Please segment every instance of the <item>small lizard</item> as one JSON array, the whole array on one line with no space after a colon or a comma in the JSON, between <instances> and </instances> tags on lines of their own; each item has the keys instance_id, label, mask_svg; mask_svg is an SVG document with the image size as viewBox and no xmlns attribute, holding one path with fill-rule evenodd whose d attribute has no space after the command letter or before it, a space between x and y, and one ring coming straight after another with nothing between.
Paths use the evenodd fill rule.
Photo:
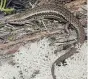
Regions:
<instances>
[{"instance_id":1,"label":"small lizard","mask_svg":"<svg viewBox=\"0 0 88 79\"><path fill-rule=\"evenodd\" d=\"M78 34L78 38L81 44L82 43L84 42L85 35L84 30L81 24L77 18L76 17L75 18L73 14L61 5L59 3L58 5L52 4L47 4L49 5L46 4L41 6L40 6L33 9L28 10L22 13L14 14L16 15L11 15L9 19L8 17L4 20L6 23L13 24L19 24L19 25L27 23L29 19L30 21L30 19L35 17L38 16L43 16L44 15L46 17L50 16L51 18L51 16L57 18L60 16L61 16L68 21L68 23L73 25L76 29Z\"/></svg>"},{"instance_id":2,"label":"small lizard","mask_svg":"<svg viewBox=\"0 0 88 79\"><path fill-rule=\"evenodd\" d=\"M78 19L75 18L73 14L61 5L60 4L56 5L52 3L53 4L47 4L36 7L33 9L28 10L22 13L20 13L13 15L9 18L5 18L4 21L9 24L18 24L19 25L24 24L29 20L32 18L36 17L37 16L41 16L48 17L46 16L50 17L48 16L52 17L50 16L57 18L61 16L62 17L69 23L75 27L77 31L78 39L77 44L83 44L84 42L85 37L85 33L83 28ZM69 51L65 54L57 59L52 65L51 71L52 73L53 79L56 79L54 71L54 65L55 63L58 64L62 61L66 59L75 53L74 50L76 50L76 49L72 47L70 51Z\"/></svg>"}]
</instances>

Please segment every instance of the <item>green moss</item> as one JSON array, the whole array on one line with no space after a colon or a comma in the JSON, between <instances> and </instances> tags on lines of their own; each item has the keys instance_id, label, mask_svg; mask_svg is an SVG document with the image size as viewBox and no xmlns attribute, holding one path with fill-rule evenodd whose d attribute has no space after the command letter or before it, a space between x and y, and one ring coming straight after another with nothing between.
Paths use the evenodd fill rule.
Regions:
<instances>
[{"instance_id":1,"label":"green moss","mask_svg":"<svg viewBox=\"0 0 88 79\"><path fill-rule=\"evenodd\" d=\"M13 36L9 36L8 39L10 41L11 41L15 38Z\"/></svg>"},{"instance_id":2,"label":"green moss","mask_svg":"<svg viewBox=\"0 0 88 79\"><path fill-rule=\"evenodd\" d=\"M8 37L7 39L10 41L13 41L15 38L15 34L13 34L9 36Z\"/></svg>"}]
</instances>

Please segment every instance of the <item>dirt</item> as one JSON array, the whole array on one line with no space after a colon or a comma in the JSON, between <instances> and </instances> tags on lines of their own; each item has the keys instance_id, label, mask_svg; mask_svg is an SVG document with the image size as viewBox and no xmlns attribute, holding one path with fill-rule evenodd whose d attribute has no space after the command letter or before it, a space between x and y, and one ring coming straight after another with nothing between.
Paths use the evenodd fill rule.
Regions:
<instances>
[{"instance_id":1,"label":"dirt","mask_svg":"<svg viewBox=\"0 0 88 79\"><path fill-rule=\"evenodd\" d=\"M40 33L35 33L30 35L28 34L32 32L29 32L30 29L33 30L34 28L28 28L29 25L24 26L24 29L23 27L9 26L4 25L0 26L0 79L38 79L53 79L51 73L51 68L52 64L56 59L64 54L69 50L68 48L70 47L69 44L75 41L67 42L64 44L63 45L63 41L68 41L68 35L66 32L61 30L59 31L61 32L62 31L62 35L60 34L57 34L59 35L52 34L54 33L49 34L49 33L45 31ZM56 64L55 68L55 71L56 79L85 79L87 78L86 71L86 50L86 41L85 39L85 43L79 51L81 53L78 53L69 58L58 66ZM87 34L87 17L87 13L86 0L62 0L61 4L62 3L64 3L66 8L68 8L79 20L82 24L85 30L86 34ZM23 5L20 4L20 1L18 6L16 1L15 3L17 12L19 12L23 10L21 9L33 8L37 5L39 5L46 4L44 3L51 1L49 0L38 0L40 1L36 4L33 3L36 1L32 2L31 2L25 6L25 4ZM54 25L52 21L48 21L49 25L53 27L52 29L56 29L55 24L57 25L59 24L55 21ZM69 39L74 38L75 34L74 31L71 30L71 34L74 36L69 37ZM0 18L4 17L4 16L3 12L0 16ZM10 6L12 6L11 3L12 3L11 1ZM29 4L31 3L35 5L33 5ZM16 7L20 6L19 8ZM62 28L62 25L58 25L61 26ZM38 39L38 40L36 39L37 37ZM59 41L56 40L60 39L59 40ZM28 1L30 0L26 0ZM54 0L50 0L52 1ZM11 45L12 44L14 45Z\"/></svg>"}]
</instances>

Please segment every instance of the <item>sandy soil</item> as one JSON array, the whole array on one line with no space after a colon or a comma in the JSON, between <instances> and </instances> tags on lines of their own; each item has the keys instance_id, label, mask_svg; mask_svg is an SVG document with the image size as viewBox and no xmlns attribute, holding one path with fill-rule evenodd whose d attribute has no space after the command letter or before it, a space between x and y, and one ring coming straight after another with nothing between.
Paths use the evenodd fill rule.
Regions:
<instances>
[{"instance_id":1,"label":"sandy soil","mask_svg":"<svg viewBox=\"0 0 88 79\"><path fill-rule=\"evenodd\" d=\"M54 52L56 48L55 46L50 46L50 41L47 39L45 38L37 42L31 43L29 41L29 43L25 45L20 47L18 51L18 52L15 53L13 57L8 57L4 59L4 57L1 61L0 72L0 79L52 79L51 70L52 63L60 56L64 54L65 53L58 52L58 55L54 54ZM81 52L74 55L66 60L67 64L68 65L64 66L63 65L59 67L60 66L55 66L55 74L57 78L58 79L86 79L87 77L86 78L87 74L86 76L87 72L86 74L87 67L85 66L87 66L86 49L87 49L86 42L79 51Z\"/></svg>"},{"instance_id":2,"label":"sandy soil","mask_svg":"<svg viewBox=\"0 0 88 79\"><path fill-rule=\"evenodd\" d=\"M59 57L65 53L66 53L66 51L60 52L56 52L57 48L55 45L51 45L51 43L50 39L46 38L44 38L37 41L29 42L28 42L25 44L20 45L22 46L15 46L15 50L14 47L10 50L9 51L10 52L15 54L5 55L5 56L1 54L2 53L4 52L0 51L0 75L0 79L53 79L51 73L51 67L53 62ZM55 74L57 79L87 79L87 46L88 48L86 41L85 42L81 48L80 47L79 53L74 54L74 55L67 59L66 60L67 66L66 64L64 67L62 63L61 66L55 66ZM82 24L84 28L86 33L87 33L86 24L87 24L86 15L86 5L84 4L85 0L77 0L66 4L67 8L77 16ZM8 34L6 30L11 31L9 27L5 26L5 32L2 32L3 29L0 29L0 35L3 35ZM10 37L9 38L10 41L14 38ZM2 42L2 40L0 40L0 45ZM18 28L12 28L16 30ZM22 28L23 35L24 33ZM19 31L20 30L16 31L19 32ZM9 52L7 51L5 51L5 52ZM4 34L1 34L2 33ZM13 34L12 35L13 37Z\"/></svg>"}]
</instances>

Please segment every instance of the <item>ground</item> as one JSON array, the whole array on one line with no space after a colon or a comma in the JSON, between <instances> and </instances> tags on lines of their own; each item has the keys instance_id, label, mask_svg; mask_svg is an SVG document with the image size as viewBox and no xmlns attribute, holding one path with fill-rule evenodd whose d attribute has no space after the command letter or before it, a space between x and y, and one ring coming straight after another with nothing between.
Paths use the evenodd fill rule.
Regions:
<instances>
[{"instance_id":1,"label":"ground","mask_svg":"<svg viewBox=\"0 0 88 79\"><path fill-rule=\"evenodd\" d=\"M52 43L50 39L45 37L45 38L40 39L31 41L29 41L26 43L19 44L15 46L13 46L9 49L4 50L0 50L0 79L53 79L51 73L51 68L54 61L59 57L66 53L66 51L57 51L57 47L55 45L51 45ZM59 66L55 65L55 71L56 79L87 79L87 46L87 40L85 40L85 41L81 48L77 51L80 51L67 59L66 60L66 65L63 65L61 62L61 66ZM84 28L86 33L87 33L86 26L87 28L87 22L86 17L87 15L86 10L87 10L86 5L86 0L75 0L75 1L68 0L68 1L65 5L80 21L82 24ZM6 33L7 35L10 29L11 32L11 29L10 28L6 29L4 28L6 31L3 33L0 31L1 32L0 37L4 36ZM8 39L10 43L14 38L14 31L11 35L11 37L9 34ZM3 43L4 43L8 40L5 40L6 36L5 36L4 41L0 40L0 48L4 48ZM22 34L19 33L18 36L24 35L25 34L24 29L21 29ZM4 52L6 54L10 53L10 55L3 55ZM12 28L16 30L18 28ZM45 2L41 2L41 4L43 3ZM47 0L46 0L44 1L49 1ZM19 30L16 31L19 32ZM71 1L70 3L69 1ZM15 45L15 42L14 43Z\"/></svg>"}]
</instances>

